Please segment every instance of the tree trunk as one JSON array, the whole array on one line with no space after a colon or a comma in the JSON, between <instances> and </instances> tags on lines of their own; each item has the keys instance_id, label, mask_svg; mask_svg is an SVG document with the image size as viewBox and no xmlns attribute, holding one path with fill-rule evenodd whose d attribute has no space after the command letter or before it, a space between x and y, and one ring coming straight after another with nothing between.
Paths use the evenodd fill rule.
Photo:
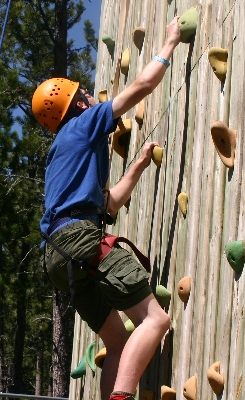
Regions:
<instances>
[{"instance_id":1,"label":"tree trunk","mask_svg":"<svg viewBox=\"0 0 245 400\"><path fill-rule=\"evenodd\" d=\"M67 0L56 0L55 7L55 32L54 55L54 77L67 77Z\"/></svg>"},{"instance_id":2,"label":"tree trunk","mask_svg":"<svg viewBox=\"0 0 245 400\"><path fill-rule=\"evenodd\" d=\"M69 380L70 364L68 346L68 323L69 313L67 313L68 308L69 304L69 298L67 294L59 292L54 291L53 308L53 355L52 359L53 369L53 397L68 397L69 391Z\"/></svg>"}]
</instances>

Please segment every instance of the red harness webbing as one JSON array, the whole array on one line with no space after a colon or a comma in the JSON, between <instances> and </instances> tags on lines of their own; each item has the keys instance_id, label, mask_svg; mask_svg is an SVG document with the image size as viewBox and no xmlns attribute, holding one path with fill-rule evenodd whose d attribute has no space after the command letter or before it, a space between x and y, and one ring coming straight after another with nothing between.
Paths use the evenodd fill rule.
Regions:
<instances>
[{"instance_id":1,"label":"red harness webbing","mask_svg":"<svg viewBox=\"0 0 245 400\"><path fill-rule=\"evenodd\" d=\"M99 248L96 254L93 259L90 263L93 267L98 267L99 264L111 250L113 247L117 242L123 242L128 244L132 249L136 255L140 262L149 273L151 270L150 262L149 258L142 254L136 246L128 239L120 236L116 236L106 233L105 233L101 240ZM93 274L92 270L91 273Z\"/></svg>"}]
</instances>

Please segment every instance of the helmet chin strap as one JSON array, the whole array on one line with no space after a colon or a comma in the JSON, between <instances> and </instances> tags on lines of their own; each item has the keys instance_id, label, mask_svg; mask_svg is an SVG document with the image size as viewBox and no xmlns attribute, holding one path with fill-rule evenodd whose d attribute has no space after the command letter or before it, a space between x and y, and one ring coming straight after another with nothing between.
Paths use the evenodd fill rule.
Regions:
<instances>
[{"instance_id":1,"label":"helmet chin strap","mask_svg":"<svg viewBox=\"0 0 245 400\"><path fill-rule=\"evenodd\" d=\"M80 90L80 96L82 100L88 107L89 108L93 106L89 103L89 102L87 98L84 93Z\"/></svg>"}]
</instances>

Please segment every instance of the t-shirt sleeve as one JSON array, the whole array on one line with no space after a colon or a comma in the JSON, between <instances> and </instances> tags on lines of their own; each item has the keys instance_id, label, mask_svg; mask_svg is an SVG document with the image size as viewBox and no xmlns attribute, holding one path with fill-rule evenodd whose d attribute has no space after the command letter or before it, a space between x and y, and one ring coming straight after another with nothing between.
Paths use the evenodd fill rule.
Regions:
<instances>
[{"instance_id":1,"label":"t-shirt sleeve","mask_svg":"<svg viewBox=\"0 0 245 400\"><path fill-rule=\"evenodd\" d=\"M118 118L113 120L112 99L110 101L98 104L87 110L79 117L79 124L81 124L81 132L85 132L88 136L87 138L91 145L97 144L107 136L111 133L115 131L118 122Z\"/></svg>"}]
</instances>

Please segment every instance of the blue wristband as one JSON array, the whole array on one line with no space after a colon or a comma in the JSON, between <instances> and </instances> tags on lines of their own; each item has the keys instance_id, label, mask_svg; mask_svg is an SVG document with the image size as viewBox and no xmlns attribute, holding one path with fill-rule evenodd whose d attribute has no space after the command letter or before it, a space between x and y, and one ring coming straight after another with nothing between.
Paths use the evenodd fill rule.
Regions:
<instances>
[{"instance_id":1,"label":"blue wristband","mask_svg":"<svg viewBox=\"0 0 245 400\"><path fill-rule=\"evenodd\" d=\"M153 59L160 62L166 66L168 68L170 64L171 63L167 60L158 56L154 56L154 57Z\"/></svg>"}]
</instances>

